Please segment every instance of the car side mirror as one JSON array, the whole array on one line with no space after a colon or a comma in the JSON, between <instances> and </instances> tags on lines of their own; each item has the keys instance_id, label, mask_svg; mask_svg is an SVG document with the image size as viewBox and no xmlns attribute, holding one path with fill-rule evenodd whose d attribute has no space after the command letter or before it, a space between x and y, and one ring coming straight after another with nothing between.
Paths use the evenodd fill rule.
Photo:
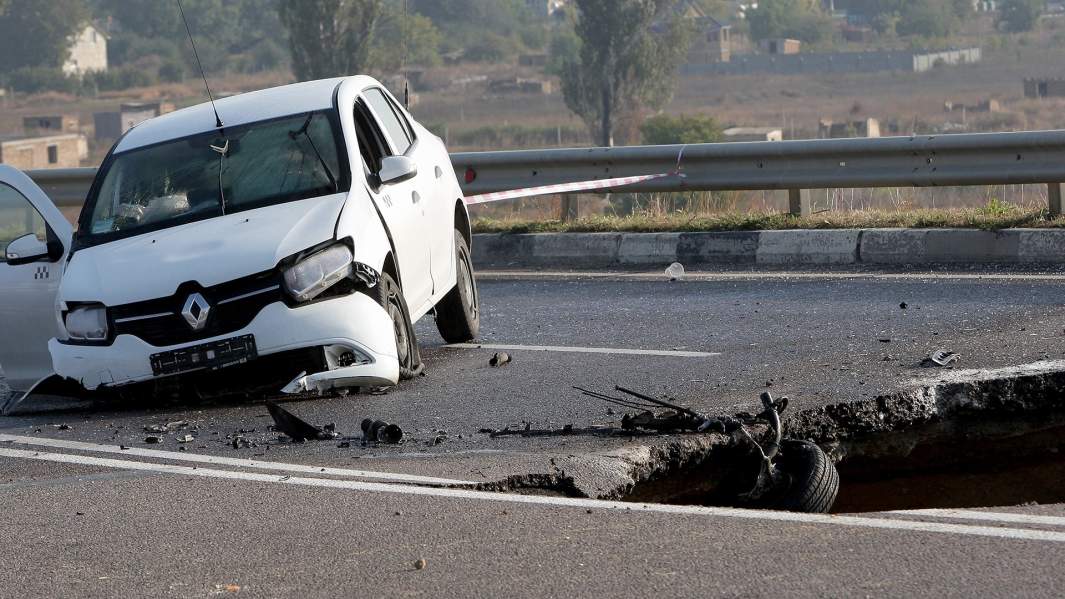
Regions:
<instances>
[{"instance_id":1,"label":"car side mirror","mask_svg":"<svg viewBox=\"0 0 1065 599\"><path fill-rule=\"evenodd\" d=\"M378 177L382 184L398 183L409 179L417 175L418 171L417 165L415 161L405 156L390 156L383 158L381 164L381 168Z\"/></svg>"},{"instance_id":2,"label":"car side mirror","mask_svg":"<svg viewBox=\"0 0 1065 599\"><path fill-rule=\"evenodd\" d=\"M50 256L52 252L49 250L51 249L47 243L39 240L34 234L28 234L14 240L7 245L5 258L8 264L14 266L31 263Z\"/></svg>"}]
</instances>

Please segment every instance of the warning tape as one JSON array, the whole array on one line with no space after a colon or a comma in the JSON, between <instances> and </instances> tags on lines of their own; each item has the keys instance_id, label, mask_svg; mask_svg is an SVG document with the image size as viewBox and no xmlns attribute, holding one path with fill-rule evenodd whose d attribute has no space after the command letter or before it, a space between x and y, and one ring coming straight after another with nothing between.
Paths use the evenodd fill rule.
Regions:
<instances>
[{"instance_id":1,"label":"warning tape","mask_svg":"<svg viewBox=\"0 0 1065 599\"><path fill-rule=\"evenodd\" d=\"M666 173L584 181L511 190L490 193L467 197L465 200L468 205L537 196L582 192L622 187L642 182L664 178L671 176L686 177L681 171L681 164L687 143L679 151L676 168L671 173Z\"/></svg>"},{"instance_id":2,"label":"warning tape","mask_svg":"<svg viewBox=\"0 0 1065 599\"><path fill-rule=\"evenodd\" d=\"M635 176L601 180L585 181L528 188L483 194L465 198L466 203L470 205L504 200L546 195L581 192L620 187L671 176L672 172L662 174Z\"/></svg>"}]
</instances>

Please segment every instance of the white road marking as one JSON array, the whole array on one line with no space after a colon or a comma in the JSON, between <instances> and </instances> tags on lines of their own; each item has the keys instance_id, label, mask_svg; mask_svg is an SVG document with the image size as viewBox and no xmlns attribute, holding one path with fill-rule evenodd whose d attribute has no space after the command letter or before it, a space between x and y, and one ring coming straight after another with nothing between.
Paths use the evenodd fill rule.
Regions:
<instances>
[{"instance_id":1,"label":"white road marking","mask_svg":"<svg viewBox=\"0 0 1065 599\"><path fill-rule=\"evenodd\" d=\"M224 457L190 453L136 448L122 449L117 445L103 445L57 439L0 434L0 442L10 442L25 445L101 453L106 453L216 465L311 474L388 480L398 482L439 485L474 485L478 482L384 472L336 468L325 468L316 466Z\"/></svg>"},{"instance_id":2,"label":"white road marking","mask_svg":"<svg viewBox=\"0 0 1065 599\"><path fill-rule=\"evenodd\" d=\"M556 346L540 346L466 343L460 343L443 346L448 348L463 349L477 349L511 351L532 351L570 353L581 353L627 355L665 356L670 357L702 358L720 356L719 353L670 350L656 350L611 348Z\"/></svg>"},{"instance_id":3,"label":"white road marking","mask_svg":"<svg viewBox=\"0 0 1065 599\"><path fill-rule=\"evenodd\" d=\"M647 504L545 496L513 494L360 481L281 476L275 475L143 462L79 455L0 448L0 457L16 458L213 478L370 492L425 496L522 504L608 510L688 515L811 524L816 524L1015 539L1065 543L1065 532L1015 528L991 527L852 516L839 516L725 508L657 504Z\"/></svg>"},{"instance_id":4,"label":"white road marking","mask_svg":"<svg viewBox=\"0 0 1065 599\"><path fill-rule=\"evenodd\" d=\"M943 509L926 509L922 510L902 510L885 512L894 515L956 519L1036 525L1057 526L1065 526L1065 517L1022 514L1023 513L988 512L973 510Z\"/></svg>"}]
</instances>

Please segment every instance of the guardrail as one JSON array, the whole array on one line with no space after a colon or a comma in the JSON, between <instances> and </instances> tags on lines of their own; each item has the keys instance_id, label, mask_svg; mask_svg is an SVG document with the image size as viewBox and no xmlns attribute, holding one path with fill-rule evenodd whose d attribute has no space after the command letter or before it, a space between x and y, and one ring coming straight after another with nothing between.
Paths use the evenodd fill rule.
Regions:
<instances>
[{"instance_id":1,"label":"guardrail","mask_svg":"<svg viewBox=\"0 0 1065 599\"><path fill-rule=\"evenodd\" d=\"M453 166L466 195L573 182L665 173L669 176L603 192L671 192L701 190L788 190L792 214L810 213L809 189L956 186L1017 184L1048 184L1049 212L1055 216L1062 214L1062 184L1065 180L1065 131L1039 131L1033 132L942 135L881 138L730 143L458 153L451 155ZM60 206L80 206L95 170L91 169L41 169L29 173Z\"/></svg>"}]
</instances>

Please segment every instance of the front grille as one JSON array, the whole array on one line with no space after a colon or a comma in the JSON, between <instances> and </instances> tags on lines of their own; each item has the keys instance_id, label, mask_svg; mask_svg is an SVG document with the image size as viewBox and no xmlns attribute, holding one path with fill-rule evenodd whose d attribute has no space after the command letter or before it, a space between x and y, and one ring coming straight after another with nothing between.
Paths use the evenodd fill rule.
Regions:
<instances>
[{"instance_id":1,"label":"front grille","mask_svg":"<svg viewBox=\"0 0 1065 599\"><path fill-rule=\"evenodd\" d=\"M248 326L265 306L284 299L280 276L275 270L206 288L194 283L182 284L174 295L167 297L113 307L110 311L114 334L135 336L156 347L162 347L191 342L236 332ZM200 293L211 307L203 330L194 330L181 314L184 304L192 293Z\"/></svg>"}]
</instances>

